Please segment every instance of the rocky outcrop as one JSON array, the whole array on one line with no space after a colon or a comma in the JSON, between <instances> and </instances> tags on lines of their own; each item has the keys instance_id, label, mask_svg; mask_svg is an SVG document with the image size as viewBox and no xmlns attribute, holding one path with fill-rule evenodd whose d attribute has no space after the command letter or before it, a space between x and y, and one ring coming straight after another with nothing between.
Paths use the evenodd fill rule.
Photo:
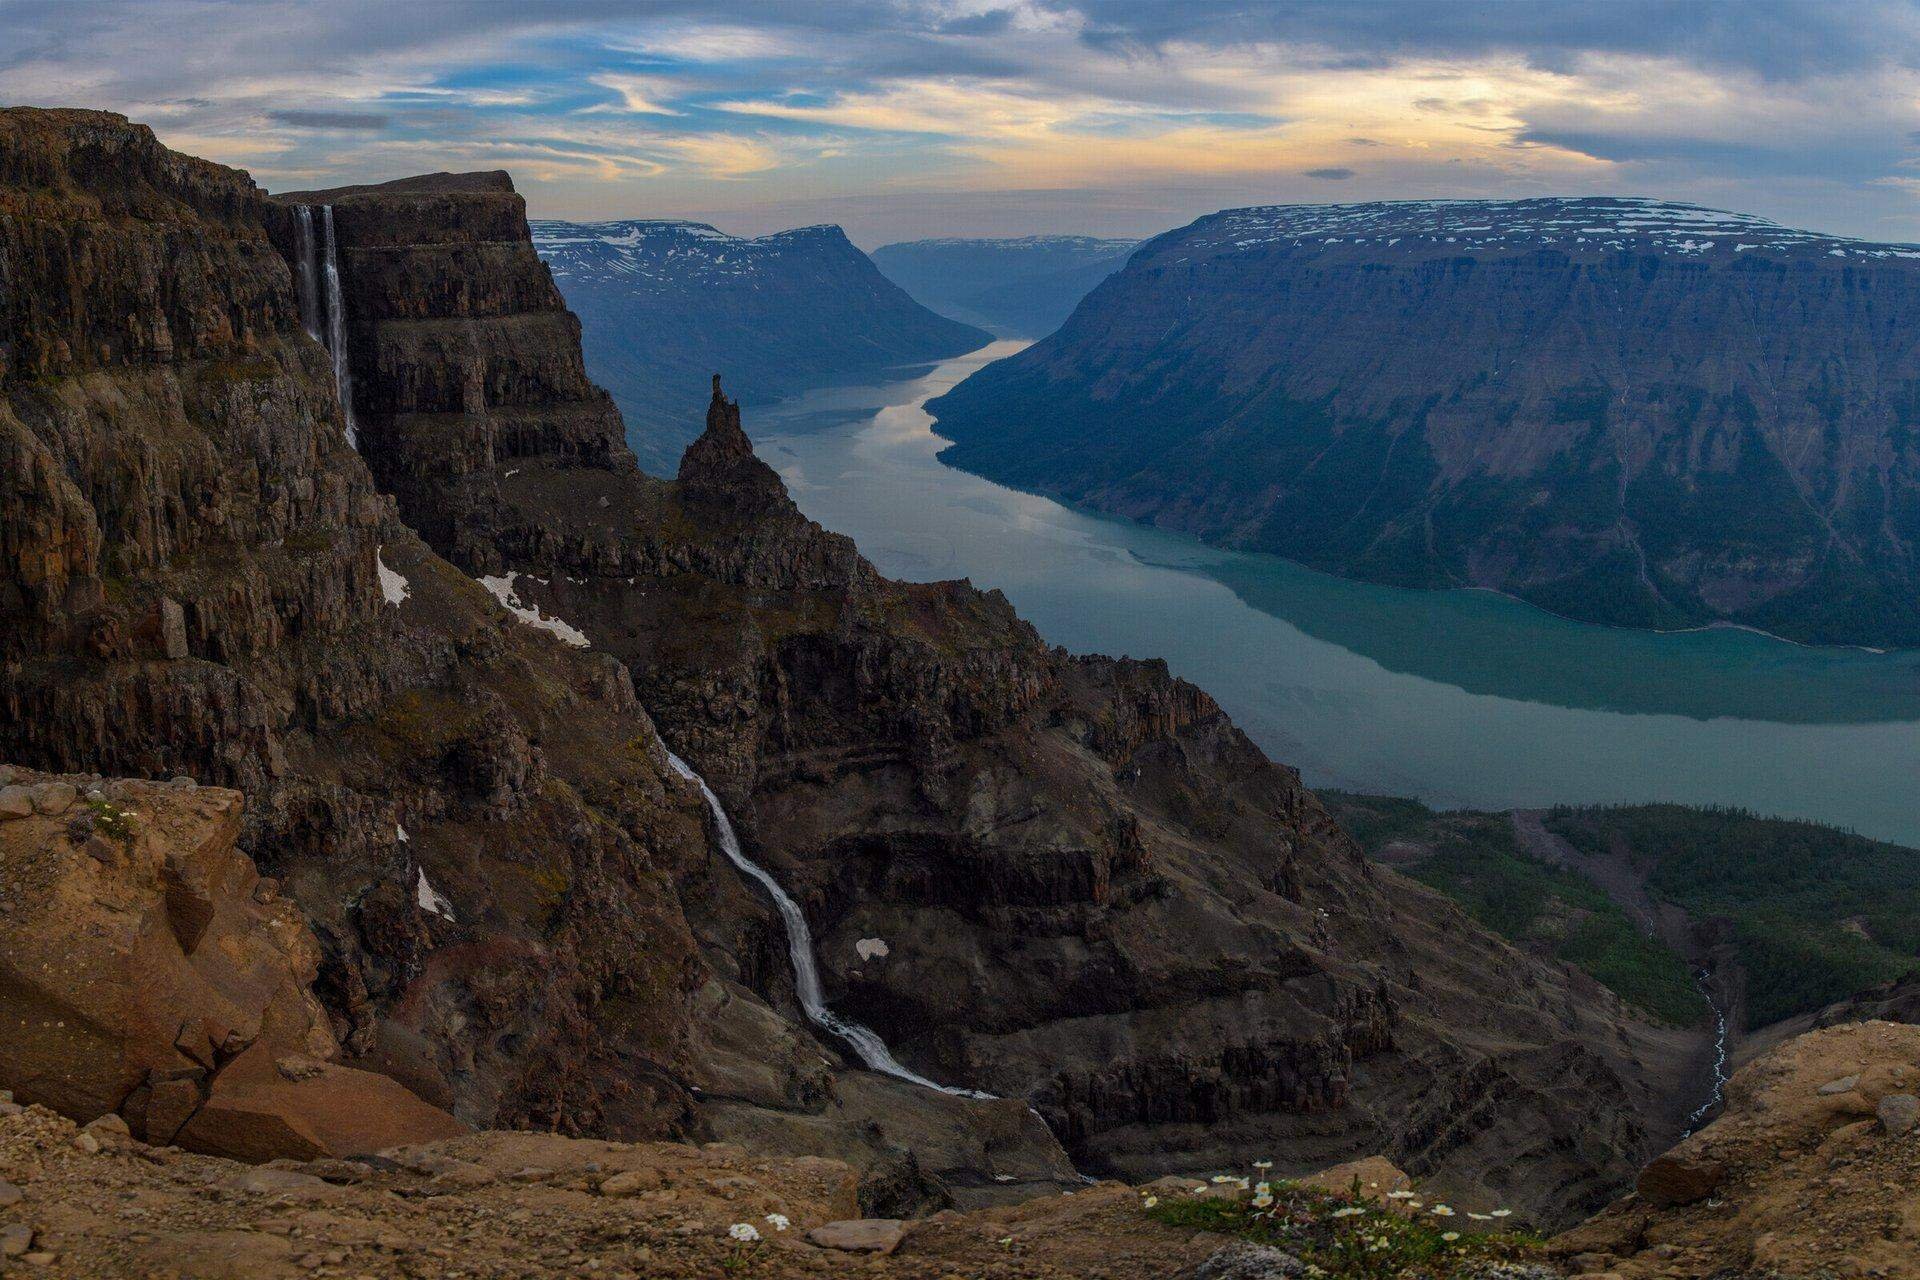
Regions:
<instances>
[{"instance_id":1,"label":"rocky outcrop","mask_svg":"<svg viewBox=\"0 0 1920 1280\"><path fill-rule=\"evenodd\" d=\"M230 790L197 787L188 779L163 784L7 770L11 780L0 795L0 1001L9 1031L0 1041L0 1079L20 1103L40 1103L85 1123L118 1112L139 1139L247 1159L356 1155L399 1143L449 1137L465 1128L385 1075L343 1067L328 1016L310 989L323 954L297 908L234 847L241 830L241 798Z\"/></svg>"},{"instance_id":2,"label":"rocky outcrop","mask_svg":"<svg viewBox=\"0 0 1920 1280\"><path fill-rule=\"evenodd\" d=\"M1658 1276L1757 1275L1920 1276L1920 1153L1910 1129L1910 1113L1920 1110L1920 1026L1865 1021L1813 1032L1785 1042L1733 1076L1723 1116L1649 1165L1633 1193L1553 1243L1553 1251L1588 1271L1608 1271L1630 1280Z\"/></svg>"},{"instance_id":3,"label":"rocky outcrop","mask_svg":"<svg viewBox=\"0 0 1920 1280\"><path fill-rule=\"evenodd\" d=\"M1663 629L1735 621L1807 642L1920 645L1915 566L1920 540L1920 452L1913 433L1920 354L1906 338L1920 309L1920 264L1911 248L1811 235L1755 218L1648 200L1583 198L1281 206L1221 211L1147 243L1047 340L981 370L929 407L953 445L942 458L1000 481L1346 575L1399 585L1492 587L1578 619Z\"/></svg>"},{"instance_id":4,"label":"rocky outcrop","mask_svg":"<svg viewBox=\"0 0 1920 1280\"><path fill-rule=\"evenodd\" d=\"M833 1001L880 1031L917 1071L1033 1103L1083 1168L1147 1174L1274 1160L1295 1171L1382 1150L1408 1171L1559 1217L1600 1203L1678 1130L1683 1107L1656 1082L1678 1072L1679 1048L1582 975L1510 951L1436 896L1371 867L1291 772L1266 760L1205 695L1153 663L1072 657L1045 645L1000 596L959 583L903 584L883 580L848 542L805 520L749 445L737 405L714 387L704 435L690 447L672 484L642 474L601 419L605 447L503 448L504 425L525 411L512 386L485 382L456 412L381 418L386 390L367 387L362 442L375 473L393 478L404 516L465 572L509 582L520 599L622 660L663 735L724 797L755 859L771 867L811 917ZM794 1010L779 930L764 902L720 882L683 882L680 897L714 972ZM496 350L511 327L453 296L443 315L356 320L356 369L403 368L422 325L467 350L477 368L529 355ZM826 1140L824 1129L759 1073L701 1076L701 1114L720 1131L791 1149ZM345 258L357 270L359 234L386 246L421 218L406 192L387 211L377 190L352 196ZM534 344L561 365L539 377L562 386L575 366L555 344ZM510 218L454 212L484 236ZM534 332L563 322L542 310L514 323ZM441 248L444 276L459 271L464 248ZM1033 1177L1029 1158L996 1177ZM925 1132L895 1112L896 1133Z\"/></svg>"}]
</instances>

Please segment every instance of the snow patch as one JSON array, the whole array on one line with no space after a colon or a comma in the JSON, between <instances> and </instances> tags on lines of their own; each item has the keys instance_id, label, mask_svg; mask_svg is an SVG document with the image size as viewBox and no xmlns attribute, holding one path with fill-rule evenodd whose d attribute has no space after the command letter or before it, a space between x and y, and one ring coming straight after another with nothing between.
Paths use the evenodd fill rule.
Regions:
<instances>
[{"instance_id":1,"label":"snow patch","mask_svg":"<svg viewBox=\"0 0 1920 1280\"><path fill-rule=\"evenodd\" d=\"M513 580L518 577L527 577L532 581L546 586L545 580L509 571L505 575L480 576L477 581L489 591L504 608L525 623L549 632L567 644L581 648L590 648L590 641L586 635L558 617L544 614L537 605L522 602L513 589Z\"/></svg>"},{"instance_id":2,"label":"snow patch","mask_svg":"<svg viewBox=\"0 0 1920 1280\"><path fill-rule=\"evenodd\" d=\"M376 548L376 560L379 580L386 603L397 607L410 596L410 587L407 579L386 565L382 555L383 548Z\"/></svg>"},{"instance_id":3,"label":"snow patch","mask_svg":"<svg viewBox=\"0 0 1920 1280\"><path fill-rule=\"evenodd\" d=\"M431 885L423 868L417 868L416 895L417 904L420 909L440 916L451 922L456 920L451 902Z\"/></svg>"}]
</instances>

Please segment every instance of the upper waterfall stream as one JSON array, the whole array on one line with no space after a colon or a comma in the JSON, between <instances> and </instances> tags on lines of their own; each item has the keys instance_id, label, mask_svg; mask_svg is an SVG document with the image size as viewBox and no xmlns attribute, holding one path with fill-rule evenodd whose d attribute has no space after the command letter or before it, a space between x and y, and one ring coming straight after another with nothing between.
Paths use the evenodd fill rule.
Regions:
<instances>
[{"instance_id":1,"label":"upper waterfall stream","mask_svg":"<svg viewBox=\"0 0 1920 1280\"><path fill-rule=\"evenodd\" d=\"M345 327L344 304L333 206L295 205L299 261L296 276L296 291L303 328L326 348L330 356L346 436L350 445L358 449L357 429L352 402L352 383ZM320 209L321 229L317 236L314 227L314 208Z\"/></svg>"},{"instance_id":2,"label":"upper waterfall stream","mask_svg":"<svg viewBox=\"0 0 1920 1280\"><path fill-rule=\"evenodd\" d=\"M867 1068L921 1086L958 1096L990 1098L994 1095L943 1085L914 1072L896 1060L882 1039L869 1028L833 1013L825 1004L810 928L801 909L768 872L745 856L735 830L721 802L705 781L679 756L669 751L666 757L676 773L697 785L710 811L722 849L735 866L766 889L784 923L793 967L796 993L808 1018L817 1026L851 1046Z\"/></svg>"}]
</instances>

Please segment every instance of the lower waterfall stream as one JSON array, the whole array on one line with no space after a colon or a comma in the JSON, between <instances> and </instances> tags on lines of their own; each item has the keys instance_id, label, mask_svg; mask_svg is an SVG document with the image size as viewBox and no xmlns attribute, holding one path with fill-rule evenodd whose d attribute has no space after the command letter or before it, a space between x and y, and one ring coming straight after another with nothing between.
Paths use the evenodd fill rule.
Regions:
<instances>
[{"instance_id":1,"label":"lower waterfall stream","mask_svg":"<svg viewBox=\"0 0 1920 1280\"><path fill-rule=\"evenodd\" d=\"M1725 1087L1729 1079L1728 1065L1728 1021L1723 995L1716 995L1712 985L1712 974L1702 969L1695 976L1702 994L1707 1000L1714 1016L1714 1061L1712 1065L1712 1080L1708 1097L1688 1116L1685 1133L1690 1134L1702 1127L1723 1102Z\"/></svg>"},{"instance_id":2,"label":"lower waterfall stream","mask_svg":"<svg viewBox=\"0 0 1920 1280\"><path fill-rule=\"evenodd\" d=\"M696 784L709 808L722 849L735 867L761 885L769 894L784 923L794 975L796 994L809 1021L850 1046L868 1069L951 1095L987 1099L995 1095L941 1084L916 1073L896 1060L882 1039L868 1027L835 1014L825 1004L810 928L800 908L768 871L746 857L723 805L707 783L680 757L669 750L667 760L680 776Z\"/></svg>"}]
</instances>

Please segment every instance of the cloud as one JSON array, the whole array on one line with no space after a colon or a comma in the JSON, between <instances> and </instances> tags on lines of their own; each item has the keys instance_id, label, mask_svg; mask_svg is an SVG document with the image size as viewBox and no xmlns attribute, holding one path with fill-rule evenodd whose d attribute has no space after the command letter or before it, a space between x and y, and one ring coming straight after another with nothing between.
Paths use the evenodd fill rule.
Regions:
<instances>
[{"instance_id":1,"label":"cloud","mask_svg":"<svg viewBox=\"0 0 1920 1280\"><path fill-rule=\"evenodd\" d=\"M317 110L286 110L272 110L268 114L274 122L301 129L352 131L377 131L387 129L392 118L387 114Z\"/></svg>"},{"instance_id":2,"label":"cloud","mask_svg":"<svg viewBox=\"0 0 1920 1280\"><path fill-rule=\"evenodd\" d=\"M585 110L592 111L615 109L631 113L676 116L682 113L663 104L680 90L677 83L665 77L651 75L607 73L590 77L591 83L613 91L619 97L619 105L598 104Z\"/></svg>"},{"instance_id":3,"label":"cloud","mask_svg":"<svg viewBox=\"0 0 1920 1280\"><path fill-rule=\"evenodd\" d=\"M1227 203L1309 197L1335 179L1349 198L1619 191L1689 198L1856 234L1920 233L1906 182L1920 120L1920 7L1901 0L1448 0L1303 0L1251 5L1242 0L834 0L772 6L761 0L596 0L274 1L269 23L245 0L0 0L0 100L102 106L151 122L168 143L252 168L268 184L330 185L438 168L510 165L537 211L628 212L867 200L874 209L936 209L961 192L1089 191L1044 207L1145 221L1205 199Z\"/></svg>"}]
</instances>

